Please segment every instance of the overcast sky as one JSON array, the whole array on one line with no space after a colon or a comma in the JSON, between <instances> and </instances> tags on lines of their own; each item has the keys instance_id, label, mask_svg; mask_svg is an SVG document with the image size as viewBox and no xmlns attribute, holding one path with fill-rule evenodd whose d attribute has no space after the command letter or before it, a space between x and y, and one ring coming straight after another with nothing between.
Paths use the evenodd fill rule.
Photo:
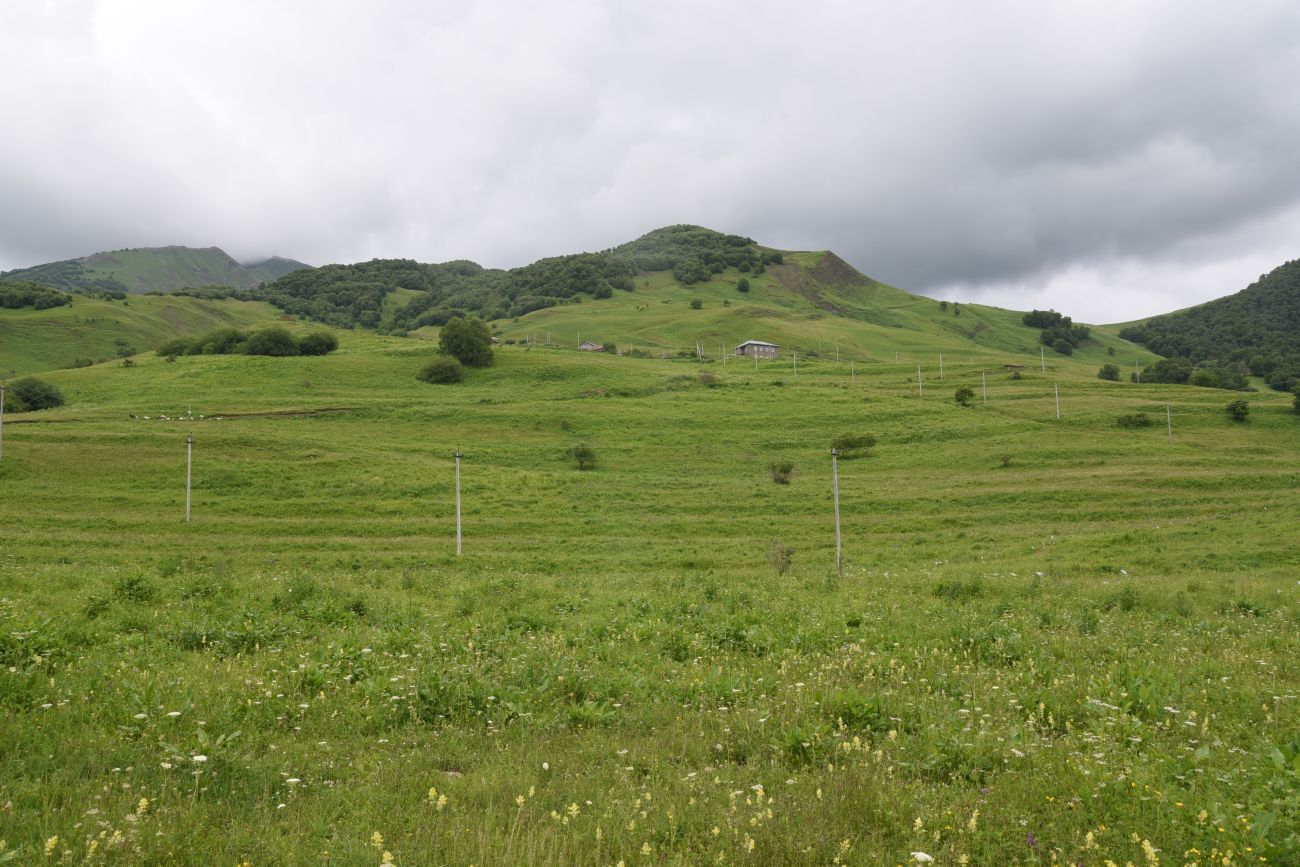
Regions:
<instances>
[{"instance_id":1,"label":"overcast sky","mask_svg":"<svg viewBox=\"0 0 1300 867\"><path fill-rule=\"evenodd\" d=\"M0 4L0 118L0 269L118 248L172 244L221 247L245 262L275 253L318 264L382 257L472 260L507 268L547 255L607 248L669 223L697 223L787 249L832 248L864 272L914 292L1017 308L1052 307L1091 323L1132 319L1234 292L1300 251L1300 3L1280 2L861 2L734 0L373 2L325 0L25 0Z\"/></svg>"}]
</instances>

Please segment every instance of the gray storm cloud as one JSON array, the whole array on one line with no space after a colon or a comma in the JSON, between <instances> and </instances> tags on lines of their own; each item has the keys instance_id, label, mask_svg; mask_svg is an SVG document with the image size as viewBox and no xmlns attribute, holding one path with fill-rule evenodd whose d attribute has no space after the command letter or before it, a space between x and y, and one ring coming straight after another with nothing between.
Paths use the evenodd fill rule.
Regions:
<instances>
[{"instance_id":1,"label":"gray storm cloud","mask_svg":"<svg viewBox=\"0 0 1300 867\"><path fill-rule=\"evenodd\" d=\"M518 265L541 256L611 246L665 223L698 222L784 248L832 248L870 275L925 294L1018 307L1052 306L1089 321L1126 320L1226 294L1300 251L1300 162L1294 155L1300 136L1300 8L1294 4L1076 3L656 3L194 2L190 0L83 0L71 3L6 4L0 11L0 46L10 71L0 89L6 133L0 140L0 267L10 268L112 248L174 243L221 246L242 259L278 253L317 263L396 255L430 261L467 257L495 266Z\"/></svg>"}]
</instances>

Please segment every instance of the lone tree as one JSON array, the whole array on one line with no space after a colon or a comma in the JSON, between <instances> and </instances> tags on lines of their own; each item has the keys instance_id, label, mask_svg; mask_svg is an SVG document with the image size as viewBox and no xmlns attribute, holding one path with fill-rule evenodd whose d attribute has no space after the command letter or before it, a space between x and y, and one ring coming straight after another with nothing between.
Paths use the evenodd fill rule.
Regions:
<instances>
[{"instance_id":1,"label":"lone tree","mask_svg":"<svg viewBox=\"0 0 1300 867\"><path fill-rule=\"evenodd\" d=\"M750 291L750 284L748 278L742 277L738 280L737 288L739 292L746 293Z\"/></svg>"},{"instance_id":2,"label":"lone tree","mask_svg":"<svg viewBox=\"0 0 1300 867\"><path fill-rule=\"evenodd\" d=\"M967 386L962 386L957 388L954 394L954 399L957 404L961 406L968 407L973 404L975 393L971 387Z\"/></svg>"},{"instance_id":3,"label":"lone tree","mask_svg":"<svg viewBox=\"0 0 1300 867\"><path fill-rule=\"evenodd\" d=\"M1234 421L1243 422L1247 419L1249 412L1249 403L1243 399L1238 399L1227 404L1226 411Z\"/></svg>"},{"instance_id":4,"label":"lone tree","mask_svg":"<svg viewBox=\"0 0 1300 867\"><path fill-rule=\"evenodd\" d=\"M478 318L472 316L467 319L456 317L449 320L443 327L439 336L439 345L442 352L455 358L463 364L470 366L484 367L492 365L494 356L491 346L491 336L488 326Z\"/></svg>"},{"instance_id":5,"label":"lone tree","mask_svg":"<svg viewBox=\"0 0 1300 867\"><path fill-rule=\"evenodd\" d=\"M417 379L428 383L439 384L448 384L462 381L463 375L463 367L454 357L440 356L429 362L417 375Z\"/></svg>"},{"instance_id":6,"label":"lone tree","mask_svg":"<svg viewBox=\"0 0 1300 867\"><path fill-rule=\"evenodd\" d=\"M1120 371L1117 365L1110 363L1106 363L1099 369L1098 376L1099 379L1111 381L1119 381L1120 377Z\"/></svg>"}]
</instances>

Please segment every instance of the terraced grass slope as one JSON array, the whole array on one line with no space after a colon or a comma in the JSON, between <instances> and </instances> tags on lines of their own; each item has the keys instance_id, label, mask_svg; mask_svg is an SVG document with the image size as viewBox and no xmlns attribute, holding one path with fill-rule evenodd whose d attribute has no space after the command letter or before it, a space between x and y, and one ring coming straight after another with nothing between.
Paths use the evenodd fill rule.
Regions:
<instances>
[{"instance_id":1,"label":"terraced grass slope","mask_svg":"<svg viewBox=\"0 0 1300 867\"><path fill-rule=\"evenodd\" d=\"M180 296L134 296L122 302L76 296L70 305L42 310L25 309L0 311L0 378L72 366L79 361L99 362L147 351L175 336L198 334L224 326L242 327L275 320L281 313L266 303L228 299L213 301Z\"/></svg>"},{"instance_id":2,"label":"terraced grass slope","mask_svg":"<svg viewBox=\"0 0 1300 867\"><path fill-rule=\"evenodd\" d=\"M168 247L128 249L98 253L77 259L59 261L6 272L2 276L6 279L31 281L70 291L100 289L137 293L148 292L165 292L188 287L219 286L249 290L291 272L309 267L299 261L276 257L247 266L241 264L217 247L204 248Z\"/></svg>"},{"instance_id":3,"label":"terraced grass slope","mask_svg":"<svg viewBox=\"0 0 1300 867\"><path fill-rule=\"evenodd\" d=\"M923 852L940 864L1295 862L1299 856L1300 603L1291 548L1300 512L1300 421L1282 394L1252 393L1246 423L1229 420L1222 391L1098 381L1093 361L1000 351L948 359L941 383L934 359L951 338L939 328L916 332L915 355L843 362L705 364L508 345L459 386L427 386L414 379L432 343L344 332L339 352L321 358L188 357L49 374L69 399L60 410L6 418L0 504L0 837L19 860L113 858L126 863L380 864L915 863ZM846 570L836 576L829 440L844 431L877 436L872 455L838 465ZM460 448L465 554L455 556L452 450ZM184 524L185 439L194 437L193 521ZM566 455L577 444L595 451L596 468L580 471ZM770 463L794 463L788 485L771 481ZM1158 423L1123 429L1116 417L1140 412ZM958 385L976 388L975 406L955 405Z\"/></svg>"}]
</instances>

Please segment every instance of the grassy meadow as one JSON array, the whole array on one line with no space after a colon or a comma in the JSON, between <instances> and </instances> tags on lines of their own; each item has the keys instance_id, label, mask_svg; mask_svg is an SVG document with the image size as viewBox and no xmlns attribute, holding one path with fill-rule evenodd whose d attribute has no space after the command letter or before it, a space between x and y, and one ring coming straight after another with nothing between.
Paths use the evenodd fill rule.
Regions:
<instances>
[{"instance_id":1,"label":"grassy meadow","mask_svg":"<svg viewBox=\"0 0 1300 867\"><path fill-rule=\"evenodd\" d=\"M345 331L338 353L315 358L185 357L46 373L69 400L62 409L5 417L0 490L0 859L23 863L283 865L802 864L1294 864L1300 861L1300 592L1294 543L1300 511L1300 419L1276 392L1252 393L1248 422L1229 420L1227 391L1098 381L1106 343L1040 372L1034 332L973 309L924 332L811 315L796 336L782 316L756 317L805 346L842 339L851 354L761 362L664 360L511 345L457 386L416 381L435 344ZM645 333L664 344L700 330L694 316L723 315L732 288L700 286L541 311L507 327L502 336L581 327L576 312L629 324L638 303L656 314ZM876 436L870 455L838 464L846 568L836 576L829 444L843 432ZM946 324L984 315L1010 348L974 345ZM452 450L462 451L464 555L456 557ZM194 437L193 521L183 522L186 437ZM769 339L722 321L715 340ZM587 445L597 466L580 471L566 452ZM788 485L772 481L771 464L794 463ZM1116 418L1137 412L1155 424L1124 429ZM959 385L975 388L973 407L953 402Z\"/></svg>"}]
</instances>

